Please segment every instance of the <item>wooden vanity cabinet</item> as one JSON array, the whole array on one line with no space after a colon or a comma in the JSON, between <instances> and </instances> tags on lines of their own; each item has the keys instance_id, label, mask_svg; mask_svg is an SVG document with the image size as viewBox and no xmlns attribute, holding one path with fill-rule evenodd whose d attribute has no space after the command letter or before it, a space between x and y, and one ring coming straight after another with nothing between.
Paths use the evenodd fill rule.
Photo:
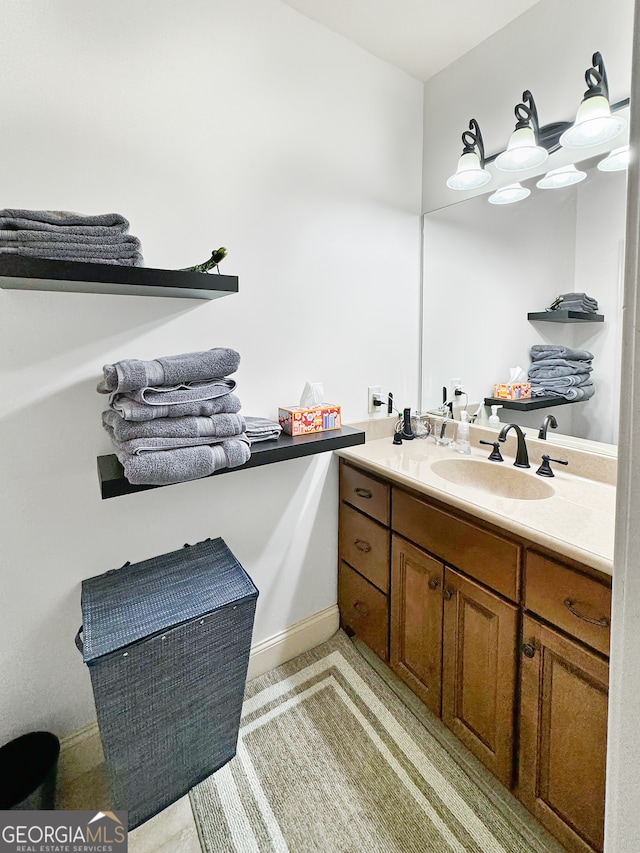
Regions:
<instances>
[{"instance_id":1,"label":"wooden vanity cabinet","mask_svg":"<svg viewBox=\"0 0 640 853\"><path fill-rule=\"evenodd\" d=\"M535 619L525 615L523 629L521 680L521 724L520 728L518 797L531 813L572 853L590 853L603 849L609 663L581 645Z\"/></svg>"},{"instance_id":2,"label":"wooden vanity cabinet","mask_svg":"<svg viewBox=\"0 0 640 853\"><path fill-rule=\"evenodd\" d=\"M499 780L505 784L570 853L601 853L603 845L607 716L608 662L611 592L607 577L567 559L559 559L486 523L362 472L341 461L339 602L343 627L366 642Z\"/></svg>"}]
</instances>

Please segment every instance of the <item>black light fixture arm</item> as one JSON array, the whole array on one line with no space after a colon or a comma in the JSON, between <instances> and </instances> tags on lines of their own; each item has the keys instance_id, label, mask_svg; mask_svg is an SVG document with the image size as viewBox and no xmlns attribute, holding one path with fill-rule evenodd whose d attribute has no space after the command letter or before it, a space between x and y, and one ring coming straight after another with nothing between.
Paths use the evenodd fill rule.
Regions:
<instances>
[{"instance_id":1,"label":"black light fixture arm","mask_svg":"<svg viewBox=\"0 0 640 853\"><path fill-rule=\"evenodd\" d=\"M585 78L588 88L584 95L585 99L596 96L603 96L609 100L609 91L607 74L602 55L598 51L593 54L592 61L592 67L588 68L585 73Z\"/></svg>"},{"instance_id":2,"label":"black light fixture arm","mask_svg":"<svg viewBox=\"0 0 640 853\"><path fill-rule=\"evenodd\" d=\"M538 140L539 130L539 124L537 108L532 93L528 90L524 90L522 97L522 102L516 105L514 112L517 120L515 129L517 130L529 127L533 128L536 140Z\"/></svg>"},{"instance_id":3,"label":"black light fixture arm","mask_svg":"<svg viewBox=\"0 0 640 853\"><path fill-rule=\"evenodd\" d=\"M473 117L469 123L469 129L462 133L463 150L462 154L476 153L476 148L480 161L481 167L484 168L485 160L485 155L483 138L478 123Z\"/></svg>"}]
</instances>

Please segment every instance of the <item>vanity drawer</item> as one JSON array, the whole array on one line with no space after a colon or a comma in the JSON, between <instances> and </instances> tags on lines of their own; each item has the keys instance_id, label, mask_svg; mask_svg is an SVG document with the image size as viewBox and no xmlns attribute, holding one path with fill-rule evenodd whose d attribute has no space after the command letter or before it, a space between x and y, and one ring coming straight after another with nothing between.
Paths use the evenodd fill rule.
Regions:
<instances>
[{"instance_id":1,"label":"vanity drawer","mask_svg":"<svg viewBox=\"0 0 640 853\"><path fill-rule=\"evenodd\" d=\"M383 524L388 525L390 514L389 506L390 502L390 487L386 484L379 481L343 463L341 470L341 499L345 501Z\"/></svg>"},{"instance_id":2,"label":"vanity drawer","mask_svg":"<svg viewBox=\"0 0 640 853\"><path fill-rule=\"evenodd\" d=\"M350 629L383 660L388 661L388 636L389 618L387 597L343 562L340 565L338 591L338 600L342 625Z\"/></svg>"},{"instance_id":3,"label":"vanity drawer","mask_svg":"<svg viewBox=\"0 0 640 853\"><path fill-rule=\"evenodd\" d=\"M567 566L529 550L526 559L525 605L527 609L560 628L605 655L609 655L611 605L611 592L610 588L587 576L575 571Z\"/></svg>"},{"instance_id":4,"label":"vanity drawer","mask_svg":"<svg viewBox=\"0 0 640 853\"><path fill-rule=\"evenodd\" d=\"M339 541L340 558L349 564L386 594L389 590L390 536L389 530L344 503L340 508Z\"/></svg>"},{"instance_id":5,"label":"vanity drawer","mask_svg":"<svg viewBox=\"0 0 640 853\"><path fill-rule=\"evenodd\" d=\"M518 601L518 576L520 547L515 543L449 514L394 487L392 505L392 529L435 555L441 560L459 569L513 601Z\"/></svg>"}]
</instances>

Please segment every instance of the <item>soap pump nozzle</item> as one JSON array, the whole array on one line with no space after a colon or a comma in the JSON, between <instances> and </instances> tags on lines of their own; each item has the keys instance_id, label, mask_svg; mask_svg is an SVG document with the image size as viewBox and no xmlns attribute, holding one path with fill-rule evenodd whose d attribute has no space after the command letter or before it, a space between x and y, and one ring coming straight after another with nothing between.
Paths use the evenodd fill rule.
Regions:
<instances>
[{"instance_id":1,"label":"soap pump nozzle","mask_svg":"<svg viewBox=\"0 0 640 853\"><path fill-rule=\"evenodd\" d=\"M415 436L414 435L412 430L411 421L411 409L412 408L408 407L403 409L403 421L402 438L405 440L413 440Z\"/></svg>"}]
</instances>

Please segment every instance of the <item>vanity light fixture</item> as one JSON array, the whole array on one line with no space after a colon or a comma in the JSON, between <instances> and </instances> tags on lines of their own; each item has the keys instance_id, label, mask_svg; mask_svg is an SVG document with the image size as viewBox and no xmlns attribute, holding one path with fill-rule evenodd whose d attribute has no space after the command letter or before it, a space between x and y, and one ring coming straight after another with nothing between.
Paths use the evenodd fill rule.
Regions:
<instances>
[{"instance_id":1,"label":"vanity light fixture","mask_svg":"<svg viewBox=\"0 0 640 853\"><path fill-rule=\"evenodd\" d=\"M588 88L578 109L574 124L560 136L560 145L566 148L584 148L600 144L614 138L625 129L627 122L623 117L611 115L607 74L601 54L597 51L592 58L592 67L586 70L585 77Z\"/></svg>"},{"instance_id":2,"label":"vanity light fixture","mask_svg":"<svg viewBox=\"0 0 640 853\"><path fill-rule=\"evenodd\" d=\"M489 203L497 205L511 204L525 199L531 194L531 190L523 186L519 183L515 183L501 188L495 191L488 199Z\"/></svg>"},{"instance_id":3,"label":"vanity light fixture","mask_svg":"<svg viewBox=\"0 0 640 853\"><path fill-rule=\"evenodd\" d=\"M587 177L587 173L576 168L575 165L572 164L549 171L536 184L537 187L543 189L555 189L562 188L576 184L582 181Z\"/></svg>"},{"instance_id":4,"label":"vanity light fixture","mask_svg":"<svg viewBox=\"0 0 640 853\"><path fill-rule=\"evenodd\" d=\"M597 166L598 170L606 172L619 171L627 169L629 162L630 154L628 145L612 150L606 158L600 161Z\"/></svg>"},{"instance_id":5,"label":"vanity light fixture","mask_svg":"<svg viewBox=\"0 0 640 853\"><path fill-rule=\"evenodd\" d=\"M496 168L503 171L514 172L535 168L545 162L548 157L547 149L539 145L539 125L537 109L531 92L527 89L523 94L521 103L517 104L515 111L517 122L514 130L510 137L507 149L498 155L495 161Z\"/></svg>"},{"instance_id":6,"label":"vanity light fixture","mask_svg":"<svg viewBox=\"0 0 640 853\"><path fill-rule=\"evenodd\" d=\"M490 172L484 168L485 158L483 138L478 123L474 118L469 121L469 129L463 132L462 136L463 146L463 151L458 163L457 171L447 179L447 185L450 189L459 190L469 190L479 188L489 182L492 176Z\"/></svg>"}]
</instances>

